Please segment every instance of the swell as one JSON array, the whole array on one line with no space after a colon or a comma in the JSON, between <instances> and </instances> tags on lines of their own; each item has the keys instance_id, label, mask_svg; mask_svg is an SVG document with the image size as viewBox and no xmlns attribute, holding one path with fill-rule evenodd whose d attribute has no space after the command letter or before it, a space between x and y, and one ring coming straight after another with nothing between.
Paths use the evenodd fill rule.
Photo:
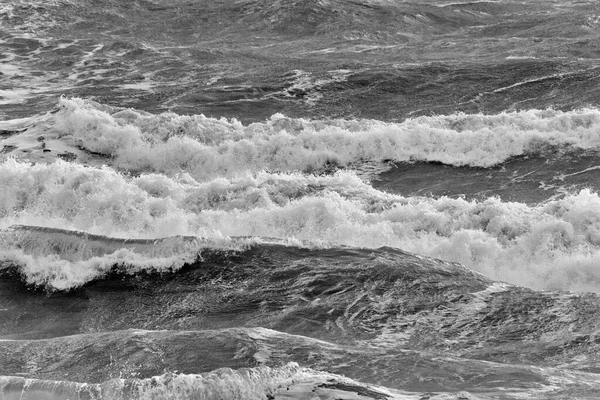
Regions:
<instances>
[{"instance_id":1,"label":"swell","mask_svg":"<svg viewBox=\"0 0 600 400\"><path fill-rule=\"evenodd\" d=\"M282 0L271 2L260 0L245 0L230 4L226 2L215 3L204 1L194 3L156 4L150 1L139 1L134 5L116 3L112 1L74 2L65 0L48 2L37 1L27 5L21 4L17 1L11 1L0 10L0 14L11 27L18 28L25 22L38 22L40 28L59 30L61 21L67 27L77 30L81 28L77 23L87 19L91 27L98 29L101 22L112 22L115 28L129 23L146 35L150 34L140 26L143 21L156 21L162 18L166 26L166 33L173 34L180 30L206 33L216 37L219 27L227 33L240 33L242 26L252 32L274 32L291 35L322 35L333 32L354 30L373 31L372 22L376 22L376 30L391 31L391 23L395 22L395 28L419 28L424 32L443 33L467 26L490 22L489 12L495 14L506 12L492 3L481 3L476 6L435 7L427 4L395 4L384 1L294 0ZM201 26L193 23L200 11L204 11ZM513 5L512 10L516 11L519 5Z\"/></svg>"},{"instance_id":2,"label":"swell","mask_svg":"<svg viewBox=\"0 0 600 400\"><path fill-rule=\"evenodd\" d=\"M369 33L380 32L392 39L398 31L424 33L435 35L452 33L464 28L485 26L486 36L501 36L505 34L522 35L530 29L549 30L548 21L539 17L546 10L536 5L526 5L519 2L498 3L494 2L451 2L447 4L403 3L375 0L353 1L325 0L281 0L273 2L261 0L245 0L230 4L226 2L215 3L204 1L193 3L157 4L150 1L140 1L135 4L119 4L111 1L75 2L65 0L49 2L36 1L26 6L16 1L9 2L0 13L9 24L17 28L24 22L37 22L40 28L57 31L62 27L78 30L84 28L100 29L102 23L111 22L115 28L128 24L149 37L151 32L141 26L143 22L164 20L166 33L173 35L183 30L192 33L202 32L213 37L218 35L219 28L227 34L241 34L243 26L252 33L263 33L274 32L291 36L308 35L324 36L333 32L364 33L367 39ZM201 11L203 25L194 24ZM508 22L503 24L496 23L499 17ZM553 14L560 15L562 10L553 10ZM86 20L88 26L80 26L82 20ZM530 18L523 18L523 13L528 13ZM571 11L579 11L574 6Z\"/></svg>"},{"instance_id":3,"label":"swell","mask_svg":"<svg viewBox=\"0 0 600 400\"><path fill-rule=\"evenodd\" d=\"M246 0L236 4L233 15L238 17L241 21L256 30L269 31L290 35L312 35L323 36L334 33L346 32L356 35L362 33L363 38L369 38L371 32L376 32L381 36L385 36L391 43L398 34L391 29L422 33L439 34L451 32L472 25L483 24L489 21L489 15L477 9L467 12L448 7L437 7L426 4L398 3L383 1L371 1L301 0L269 2L261 0ZM491 11L494 7L480 7Z\"/></svg>"},{"instance_id":4,"label":"swell","mask_svg":"<svg viewBox=\"0 0 600 400\"><path fill-rule=\"evenodd\" d=\"M153 380L156 387L161 385L160 375L167 371L178 371L178 374L167 373L171 379L183 378L183 375L196 375L190 382L204 382L206 386L218 385L218 379L206 379L211 375L216 378L214 371L229 368L230 380L242 378L245 371L252 372L268 386L268 372L274 375L289 370L300 372L314 371L314 386L327 379L330 388L343 389L342 383L333 385L333 380L342 375L355 380L354 386L349 379L343 380L346 390L360 392L364 396L381 394L374 385L403 391L406 396L424 391L450 392L465 391L476 394L500 390L513 394L552 391L552 380L557 378L559 372L553 368L543 368L487 362L447 355L442 357L426 351L374 348L365 344L345 346L262 328L236 328L232 329L197 331L160 331L132 330L69 336L46 340L0 341L4 362L0 374L4 376L5 390L17 391L23 378L28 379L29 387L22 390L33 392L33 388L50 390L70 386L89 389L110 385L117 375L124 386L142 385L144 381ZM571 370L571 374L581 382L589 381L590 391L598 386L591 381L595 375ZM513 376L511 389L507 388L505 378ZM438 370L435 378L427 375L431 368ZM362 363L369 363L370 369L361 368ZM325 370L330 373L316 376L317 372ZM58 354L61 362L51 362ZM67 373L70 380L60 382ZM301 370L296 363L305 366ZM295 374L296 382L301 375Z\"/></svg>"},{"instance_id":5,"label":"swell","mask_svg":"<svg viewBox=\"0 0 600 400\"><path fill-rule=\"evenodd\" d=\"M13 278L0 278L3 325L0 334L4 339L18 338L26 341L1 342L0 347L11 362L2 364L5 374L20 366L18 354L29 354L26 360L37 362L38 372L46 378L54 379L53 368L62 369L52 358L45 358L48 353L65 351L71 360L110 357L103 349L108 346L120 355L118 363L98 371L100 380L130 361L161 358L159 365L151 362L135 370L152 376L158 367L178 366L184 371L197 373L217 366L233 356L236 367L292 361L306 363L315 368L335 371L357 379L383 383L401 388L411 381L410 376L393 373L422 356L409 352L443 353L445 357L456 357L510 364L535 364L536 368L561 367L597 373L599 299L595 294L538 291L491 281L459 265L421 257L392 249L362 251L354 249L302 250L280 245L256 245L242 251L205 251L202 260L170 274L116 274L90 283L71 293L40 293L18 287ZM368 363L371 356L390 367L389 373L365 371L363 362L350 365L344 361L356 357ZM201 348L219 348L218 357L195 363L194 357L202 358L206 351ZM93 369L93 363L79 371L81 379L90 380L85 374ZM160 332L112 332L133 328ZM87 346L96 338L103 338L97 346ZM455 360L439 362L451 369ZM65 338L56 337L81 333L92 334ZM464 371L474 384L477 375ZM186 357L189 346L200 348ZM247 328L277 329L280 333ZM329 357L310 357L325 352ZM485 384L494 386L493 378Z\"/></svg>"},{"instance_id":6,"label":"swell","mask_svg":"<svg viewBox=\"0 0 600 400\"><path fill-rule=\"evenodd\" d=\"M70 292L39 292L20 287L14 277L0 276L0 375L26 374L22 377L0 377L0 385L5 396L53 396L57 398L133 398L181 393L183 399L215 392L226 398L286 394L290 399L309 392L340 397L347 392L378 399L397 393L372 384L404 390L400 398L423 398L418 392L466 390L476 395L500 392L541 398L597 392L598 321L600 302L595 294L538 291L491 281L461 266L388 248L372 250L347 248L306 249L278 244L257 244L239 250L205 249L200 260L171 273L131 273L116 271ZM64 372L70 372L69 382L63 380ZM38 231L66 234L55 229Z\"/></svg>"}]
</instances>

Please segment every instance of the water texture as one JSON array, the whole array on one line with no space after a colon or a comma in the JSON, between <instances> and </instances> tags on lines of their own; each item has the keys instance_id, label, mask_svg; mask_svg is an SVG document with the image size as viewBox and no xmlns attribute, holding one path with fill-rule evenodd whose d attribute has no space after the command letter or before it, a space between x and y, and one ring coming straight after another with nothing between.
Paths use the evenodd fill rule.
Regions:
<instances>
[{"instance_id":1,"label":"water texture","mask_svg":"<svg viewBox=\"0 0 600 400\"><path fill-rule=\"evenodd\" d=\"M600 395L600 115L598 105L600 6L592 1L523 1L277 0L131 0L6 0L0 9L0 399L597 399Z\"/></svg>"}]
</instances>

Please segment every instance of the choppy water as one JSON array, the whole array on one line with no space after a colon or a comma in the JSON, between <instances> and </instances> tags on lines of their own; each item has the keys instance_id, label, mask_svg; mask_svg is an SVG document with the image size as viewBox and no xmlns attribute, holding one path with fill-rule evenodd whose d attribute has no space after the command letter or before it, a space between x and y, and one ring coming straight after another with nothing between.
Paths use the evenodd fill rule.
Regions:
<instances>
[{"instance_id":1,"label":"choppy water","mask_svg":"<svg viewBox=\"0 0 600 400\"><path fill-rule=\"evenodd\" d=\"M481 1L287 0L273 1L135 0L6 0L0 10L0 399L597 399L600 395L600 171L599 44L600 6L590 1Z\"/></svg>"}]
</instances>

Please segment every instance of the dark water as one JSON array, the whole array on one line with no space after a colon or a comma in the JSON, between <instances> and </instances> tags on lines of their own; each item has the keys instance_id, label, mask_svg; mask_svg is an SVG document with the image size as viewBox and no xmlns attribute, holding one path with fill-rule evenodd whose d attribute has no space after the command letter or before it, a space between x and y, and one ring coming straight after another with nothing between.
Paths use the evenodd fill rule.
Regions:
<instances>
[{"instance_id":1,"label":"dark water","mask_svg":"<svg viewBox=\"0 0 600 400\"><path fill-rule=\"evenodd\" d=\"M291 117L317 117L370 118L399 121L409 116L453 113L457 111L495 113L512 110L552 107L565 110L595 105L598 99L597 80L598 38L597 4L593 2L532 1L470 2L428 1L424 2L366 1L147 1L119 2L77 1L30 2L10 1L1 10L5 65L3 85L10 96L20 96L27 107L5 105L9 117L47 111L60 95L92 98L105 104L149 110L231 117L246 121L261 121L279 111Z\"/></svg>"},{"instance_id":2,"label":"dark water","mask_svg":"<svg viewBox=\"0 0 600 400\"><path fill-rule=\"evenodd\" d=\"M592 1L337 1L70 0L36 1L7 0L0 7L0 362L0 399L595 399L599 397L600 215L599 179L600 113L598 106L600 7Z\"/></svg>"}]
</instances>

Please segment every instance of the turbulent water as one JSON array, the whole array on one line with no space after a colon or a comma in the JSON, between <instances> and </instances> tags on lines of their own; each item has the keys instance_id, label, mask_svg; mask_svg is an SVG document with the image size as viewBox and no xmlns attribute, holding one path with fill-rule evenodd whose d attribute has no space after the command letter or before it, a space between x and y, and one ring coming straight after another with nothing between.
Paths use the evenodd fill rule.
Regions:
<instances>
[{"instance_id":1,"label":"turbulent water","mask_svg":"<svg viewBox=\"0 0 600 400\"><path fill-rule=\"evenodd\" d=\"M598 399L600 395L600 5L593 1L511 0L482 1L322 0L5 0L0 6L0 399Z\"/></svg>"}]
</instances>

